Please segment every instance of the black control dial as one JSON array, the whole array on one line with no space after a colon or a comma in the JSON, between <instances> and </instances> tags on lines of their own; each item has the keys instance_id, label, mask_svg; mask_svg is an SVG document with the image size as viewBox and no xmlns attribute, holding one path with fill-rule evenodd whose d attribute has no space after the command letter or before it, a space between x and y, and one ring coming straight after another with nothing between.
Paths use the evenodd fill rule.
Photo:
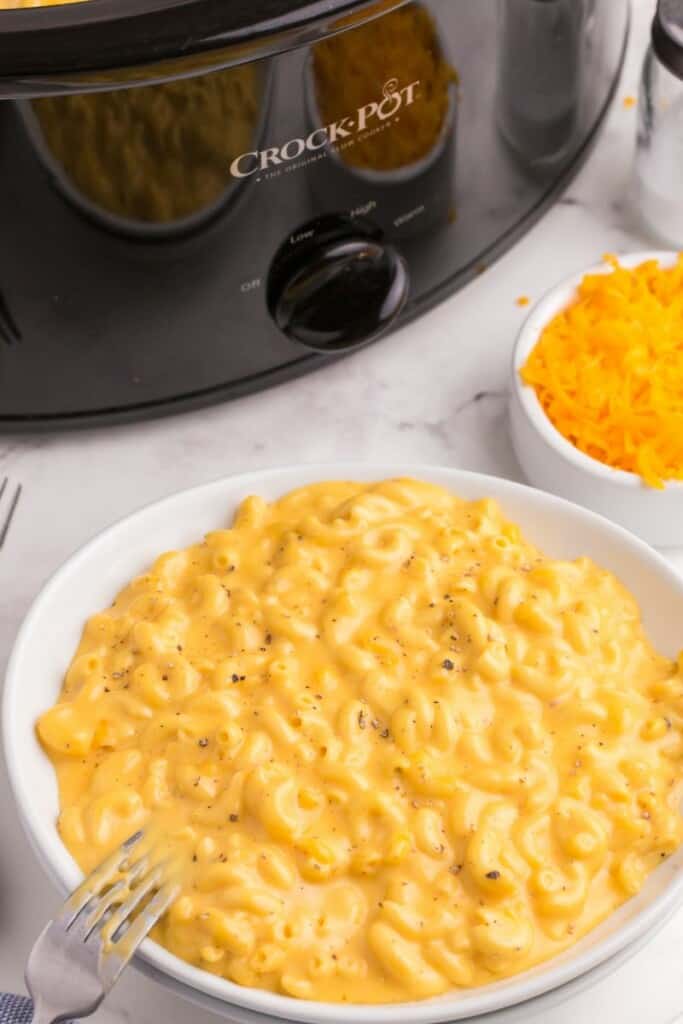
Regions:
<instances>
[{"instance_id":1,"label":"black control dial","mask_svg":"<svg viewBox=\"0 0 683 1024\"><path fill-rule=\"evenodd\" d=\"M291 339L319 352L333 353L357 346L374 339L394 321L403 307L409 291L409 277L407 267L401 255L382 239L381 232L366 221L348 216L336 215L316 219L293 232L277 253L270 270L267 292L269 310L279 328Z\"/></svg>"}]
</instances>

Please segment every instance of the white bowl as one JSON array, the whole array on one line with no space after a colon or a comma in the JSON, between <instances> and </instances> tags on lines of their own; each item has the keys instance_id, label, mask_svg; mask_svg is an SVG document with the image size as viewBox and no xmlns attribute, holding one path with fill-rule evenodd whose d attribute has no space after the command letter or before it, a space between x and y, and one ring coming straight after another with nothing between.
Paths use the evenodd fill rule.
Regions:
<instances>
[{"instance_id":1,"label":"white bowl","mask_svg":"<svg viewBox=\"0 0 683 1024\"><path fill-rule=\"evenodd\" d=\"M10 781L28 837L45 869L64 893L75 887L83 876L55 830L58 802L54 772L35 735L35 719L54 702L87 616L107 605L125 582L145 569L160 551L188 545L207 531L227 524L239 500L254 491L270 499L310 482L334 478L372 480L406 474L439 484L466 498L494 497L534 543L553 556L568 558L586 555L615 572L639 600L652 641L672 657L680 646L680 624L683 619L683 580L659 555L635 537L599 516L551 495L497 478L423 465L338 463L260 472L223 480L172 496L137 513L105 531L72 556L50 580L35 601L20 630L7 669L3 705L3 739ZM385 1006L352 1006L301 1001L263 991L240 987L189 965L148 939L139 950L139 966L167 987L236 1021L254 1024L264 1015L281 1020L328 1024L428 1024L461 1020L511 1007L576 982L637 946L683 903L683 847L651 875L642 891L569 951L523 974L486 986L425 1001Z\"/></svg>"},{"instance_id":2,"label":"white bowl","mask_svg":"<svg viewBox=\"0 0 683 1024\"><path fill-rule=\"evenodd\" d=\"M547 324L575 298L577 288L586 273L609 273L611 268L603 263L575 274L555 287L536 304L521 328L513 353L510 416L513 445L519 462L528 480L536 486L586 506L619 523L654 545L668 547L683 546L683 482L670 481L662 491L649 487L635 474L610 467L581 452L557 430L546 415L534 388L523 383L519 373ZM678 260L678 253L669 251L643 251L619 256L620 264L630 268L650 259L658 259L663 267L670 267Z\"/></svg>"}]
</instances>

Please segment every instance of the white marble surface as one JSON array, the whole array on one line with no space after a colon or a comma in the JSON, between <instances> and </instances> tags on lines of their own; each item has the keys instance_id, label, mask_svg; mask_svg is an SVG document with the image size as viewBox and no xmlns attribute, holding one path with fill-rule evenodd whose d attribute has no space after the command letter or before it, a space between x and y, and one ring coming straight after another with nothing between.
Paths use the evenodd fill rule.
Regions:
<instances>
[{"instance_id":1,"label":"white marble surface","mask_svg":"<svg viewBox=\"0 0 683 1024\"><path fill-rule=\"evenodd\" d=\"M178 489L238 471L290 462L348 458L407 459L446 464L519 478L508 435L505 396L510 352L517 327L525 314L514 302L521 293L537 297L564 275L596 260L605 250L622 251L645 247L650 241L635 228L626 192L634 139L635 111L622 106L624 96L635 93L654 0L637 0L629 60L612 112L594 154L563 200L511 252L467 288L405 330L335 366L265 393L208 410L138 425L51 436L0 437L0 473L24 484L24 493L0 562L0 674L22 616L44 580L72 551L95 532L143 504ZM560 1008L543 1015L544 1024L617 1024L670 1024L683 1018L683 911L635 959L609 979ZM57 899L22 836L4 777L0 774L0 989L22 990L23 963L30 946ZM135 972L129 972L99 1015L102 1020L179 1024L191 1013L198 1024L209 1024L211 1017L182 1003ZM683 551L668 555L683 569Z\"/></svg>"}]
</instances>

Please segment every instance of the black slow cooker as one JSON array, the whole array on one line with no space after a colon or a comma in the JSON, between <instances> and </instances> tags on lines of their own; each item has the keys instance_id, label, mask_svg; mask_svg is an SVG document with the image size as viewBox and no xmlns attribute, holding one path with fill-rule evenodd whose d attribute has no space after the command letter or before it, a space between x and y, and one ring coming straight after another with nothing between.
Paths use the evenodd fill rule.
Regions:
<instances>
[{"instance_id":1,"label":"black slow cooker","mask_svg":"<svg viewBox=\"0 0 683 1024\"><path fill-rule=\"evenodd\" d=\"M137 0L89 0L39 8L0 11L0 424L6 429L124 419L190 407L255 390L338 358L420 313L483 270L520 236L562 190L590 147L614 90L623 57L629 17L626 0ZM454 347L476 345L476 339L453 339Z\"/></svg>"}]
</instances>

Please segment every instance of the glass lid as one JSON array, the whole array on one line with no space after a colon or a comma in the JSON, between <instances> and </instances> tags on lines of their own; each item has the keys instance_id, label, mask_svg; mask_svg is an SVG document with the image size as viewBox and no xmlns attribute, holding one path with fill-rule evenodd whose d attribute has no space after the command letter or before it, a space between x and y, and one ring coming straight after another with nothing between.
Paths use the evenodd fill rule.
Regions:
<instances>
[{"instance_id":1,"label":"glass lid","mask_svg":"<svg viewBox=\"0 0 683 1024\"><path fill-rule=\"evenodd\" d=\"M312 42L351 23L377 17L407 0L75 0L0 0L0 96L68 89L71 81L80 88L111 88L112 81L122 84L193 74L202 69L245 62ZM95 73L124 70L113 78Z\"/></svg>"}]
</instances>

